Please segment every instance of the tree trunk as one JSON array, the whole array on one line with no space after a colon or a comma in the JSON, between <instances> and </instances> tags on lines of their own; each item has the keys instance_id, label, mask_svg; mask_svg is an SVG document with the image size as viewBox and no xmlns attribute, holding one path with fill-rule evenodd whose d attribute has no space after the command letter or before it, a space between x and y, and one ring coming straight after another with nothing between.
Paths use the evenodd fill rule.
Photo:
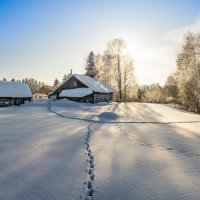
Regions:
<instances>
[{"instance_id":1,"label":"tree trunk","mask_svg":"<svg viewBox=\"0 0 200 200\"><path fill-rule=\"evenodd\" d=\"M120 100L122 100L122 88L121 81L122 83L121 76L121 70L120 61L120 57L118 54L117 59L117 63L118 77L118 82L119 96Z\"/></svg>"}]
</instances>

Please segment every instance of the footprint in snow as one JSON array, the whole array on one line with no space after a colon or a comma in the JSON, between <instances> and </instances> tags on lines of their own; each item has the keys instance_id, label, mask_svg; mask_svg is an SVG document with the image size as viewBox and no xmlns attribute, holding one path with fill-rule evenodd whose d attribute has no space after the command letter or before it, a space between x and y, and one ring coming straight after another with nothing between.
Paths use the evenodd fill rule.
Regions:
<instances>
[{"instance_id":1,"label":"footprint in snow","mask_svg":"<svg viewBox=\"0 0 200 200\"><path fill-rule=\"evenodd\" d=\"M175 149L171 148L166 148L166 150L170 150L170 151Z\"/></svg>"}]
</instances>

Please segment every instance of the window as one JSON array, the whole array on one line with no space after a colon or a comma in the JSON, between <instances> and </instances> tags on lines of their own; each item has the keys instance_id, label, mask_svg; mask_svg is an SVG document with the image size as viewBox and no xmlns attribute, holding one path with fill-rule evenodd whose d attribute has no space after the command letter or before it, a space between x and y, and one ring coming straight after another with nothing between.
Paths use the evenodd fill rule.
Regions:
<instances>
[{"instance_id":1,"label":"window","mask_svg":"<svg viewBox=\"0 0 200 200\"><path fill-rule=\"evenodd\" d=\"M73 84L75 88L77 85L77 81L74 81Z\"/></svg>"}]
</instances>

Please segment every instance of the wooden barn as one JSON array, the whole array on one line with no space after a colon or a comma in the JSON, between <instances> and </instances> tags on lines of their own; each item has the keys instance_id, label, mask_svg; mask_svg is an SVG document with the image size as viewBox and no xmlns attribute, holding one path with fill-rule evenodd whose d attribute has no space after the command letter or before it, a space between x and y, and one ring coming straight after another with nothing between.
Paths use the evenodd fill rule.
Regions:
<instances>
[{"instance_id":1,"label":"wooden barn","mask_svg":"<svg viewBox=\"0 0 200 200\"><path fill-rule=\"evenodd\" d=\"M20 105L24 103L25 101L29 101L31 102L32 97L32 93L29 87L26 83L12 82L10 82L0 81L0 106L18 105Z\"/></svg>"},{"instance_id":2,"label":"wooden barn","mask_svg":"<svg viewBox=\"0 0 200 200\"><path fill-rule=\"evenodd\" d=\"M100 80L84 75L74 74L63 80L63 81L53 92L49 94L49 98L59 99L66 98L73 101L82 102L92 103L103 102L108 102L112 100L114 89L106 83Z\"/></svg>"}]
</instances>

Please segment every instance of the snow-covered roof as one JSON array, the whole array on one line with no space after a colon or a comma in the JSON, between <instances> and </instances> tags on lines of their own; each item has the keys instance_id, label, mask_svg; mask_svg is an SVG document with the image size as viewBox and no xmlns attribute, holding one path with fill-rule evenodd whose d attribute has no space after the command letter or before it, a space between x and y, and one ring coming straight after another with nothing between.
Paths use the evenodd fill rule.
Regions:
<instances>
[{"instance_id":1,"label":"snow-covered roof","mask_svg":"<svg viewBox=\"0 0 200 200\"><path fill-rule=\"evenodd\" d=\"M26 83L12 82L10 82L0 81L0 97L10 97L14 98L21 97L32 97L32 93L29 87Z\"/></svg>"},{"instance_id":2,"label":"snow-covered roof","mask_svg":"<svg viewBox=\"0 0 200 200\"><path fill-rule=\"evenodd\" d=\"M66 82L72 77L74 76L75 77L85 85L89 88L93 90L94 92L105 93L109 93L114 92L114 89L109 85L103 81L93 78L89 76L77 74L74 74L72 75L63 81L61 85L62 85Z\"/></svg>"},{"instance_id":3,"label":"snow-covered roof","mask_svg":"<svg viewBox=\"0 0 200 200\"><path fill-rule=\"evenodd\" d=\"M62 97L83 97L93 93L93 90L89 88L77 88L75 89L67 89L62 91L59 96Z\"/></svg>"}]
</instances>

